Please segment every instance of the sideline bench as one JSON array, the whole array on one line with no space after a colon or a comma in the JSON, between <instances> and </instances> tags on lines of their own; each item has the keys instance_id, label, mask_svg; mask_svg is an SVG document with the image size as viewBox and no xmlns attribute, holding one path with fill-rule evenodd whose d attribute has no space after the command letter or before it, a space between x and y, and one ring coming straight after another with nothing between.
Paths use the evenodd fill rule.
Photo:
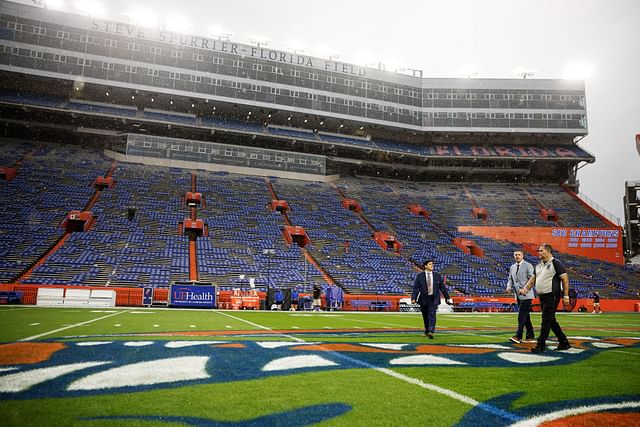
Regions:
<instances>
[{"instance_id":1,"label":"sideline bench","mask_svg":"<svg viewBox=\"0 0 640 427\"><path fill-rule=\"evenodd\" d=\"M64 305L73 306L84 306L89 304L89 302L91 291L88 289L66 289L64 300Z\"/></svg>"},{"instance_id":2,"label":"sideline bench","mask_svg":"<svg viewBox=\"0 0 640 427\"><path fill-rule=\"evenodd\" d=\"M116 307L116 294L115 290L110 290L92 289L89 300L88 305L98 307Z\"/></svg>"},{"instance_id":3,"label":"sideline bench","mask_svg":"<svg viewBox=\"0 0 640 427\"><path fill-rule=\"evenodd\" d=\"M515 303L493 302L472 302L466 301L458 304L454 307L454 311L481 312L509 312L514 311L514 307ZM515 310L517 312L517 305Z\"/></svg>"},{"instance_id":4,"label":"sideline bench","mask_svg":"<svg viewBox=\"0 0 640 427\"><path fill-rule=\"evenodd\" d=\"M55 306L64 304L64 288L38 288L37 296L36 301L36 305L41 306Z\"/></svg>"},{"instance_id":5,"label":"sideline bench","mask_svg":"<svg viewBox=\"0 0 640 427\"><path fill-rule=\"evenodd\" d=\"M351 307L358 311L365 308L370 311L385 311L390 309L391 305L390 301L382 300L351 300L350 303Z\"/></svg>"}]
</instances>

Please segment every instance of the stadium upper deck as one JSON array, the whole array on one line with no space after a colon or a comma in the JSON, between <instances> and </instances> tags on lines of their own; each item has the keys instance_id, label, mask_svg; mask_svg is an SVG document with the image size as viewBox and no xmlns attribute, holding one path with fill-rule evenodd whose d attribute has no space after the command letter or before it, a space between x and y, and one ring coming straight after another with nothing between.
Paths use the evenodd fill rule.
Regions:
<instances>
[{"instance_id":1,"label":"stadium upper deck","mask_svg":"<svg viewBox=\"0 0 640 427\"><path fill-rule=\"evenodd\" d=\"M422 78L421 72L414 72L413 76L314 57L204 37L144 28L125 23L97 19L3 1L0 5L0 70L28 75L67 80L133 91L159 92L198 101L214 101L270 110L281 110L329 119L421 132L458 132L552 134L579 136L587 133L584 83L561 80L522 79L444 79Z\"/></svg>"}]
</instances>

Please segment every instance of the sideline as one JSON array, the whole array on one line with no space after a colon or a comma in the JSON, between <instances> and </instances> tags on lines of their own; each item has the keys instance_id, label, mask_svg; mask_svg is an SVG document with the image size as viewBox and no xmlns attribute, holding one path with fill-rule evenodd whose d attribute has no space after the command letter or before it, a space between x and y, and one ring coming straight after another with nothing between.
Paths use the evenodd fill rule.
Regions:
<instances>
[{"instance_id":1,"label":"sideline","mask_svg":"<svg viewBox=\"0 0 640 427\"><path fill-rule=\"evenodd\" d=\"M418 379L411 377L405 375L387 368L380 367L333 350L328 350L329 353L363 367L368 368L400 380L410 384L416 385L422 388L442 394L453 399L490 413L491 414L513 422L521 421L522 417L517 415L490 405L482 403L472 398L434 384L426 383ZM275 332L271 328L225 313L220 312L220 314L248 324L261 329L273 332L276 335L282 336L298 342L305 342L304 340L287 334Z\"/></svg>"},{"instance_id":2,"label":"sideline","mask_svg":"<svg viewBox=\"0 0 640 427\"><path fill-rule=\"evenodd\" d=\"M253 322L237 317L223 312L217 311L218 314L231 318L238 321L243 322L260 329L266 330L273 333L276 335L285 337L297 342L305 342L305 340L286 334L282 333L274 332L272 328L257 324Z\"/></svg>"},{"instance_id":3,"label":"sideline","mask_svg":"<svg viewBox=\"0 0 640 427\"><path fill-rule=\"evenodd\" d=\"M35 339L58 332L76 327L81 326L88 324L111 317L119 315L125 313L127 313L131 310L122 310L111 314L94 319L72 325L67 326L43 333L29 337L18 340L18 342L35 340Z\"/></svg>"}]
</instances>

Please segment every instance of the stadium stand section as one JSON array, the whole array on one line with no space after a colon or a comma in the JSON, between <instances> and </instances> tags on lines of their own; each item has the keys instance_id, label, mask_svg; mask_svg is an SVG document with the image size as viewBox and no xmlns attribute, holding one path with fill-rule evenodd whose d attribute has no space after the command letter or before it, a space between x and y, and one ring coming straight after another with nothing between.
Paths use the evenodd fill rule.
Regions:
<instances>
[{"instance_id":1,"label":"stadium stand section","mask_svg":"<svg viewBox=\"0 0 640 427\"><path fill-rule=\"evenodd\" d=\"M269 179L216 172L198 172L198 189L208 200L199 215L209 226L210 237L198 239L199 280L227 287L247 287L252 277L254 286L298 287L307 292L315 285L327 285L319 271L305 260L301 247L286 244L281 233L286 223L304 227L311 241L306 249L335 282L349 293L379 294L407 294L419 261L433 255L440 271L447 275L449 286L463 294L495 296L503 292L504 272L517 245L457 232L457 226L482 221L473 218L467 193L471 192L479 204L491 200L490 212L508 211L514 204L527 206L528 195L539 190L554 197L575 214L567 217L568 226L580 226L589 213L557 185L432 183L410 183L363 177L344 178L333 184L273 178ZM122 163L114 169L115 186L103 189L92 210L96 221L89 231L72 233L62 246L20 282L25 283L109 286L163 286L188 280L188 240L178 232L178 224L188 216L188 209L180 199L181 192L191 184L189 170ZM5 245L13 241L25 243L4 248L3 283L22 273L27 264L34 263L65 231L59 226L68 210L82 208L92 196L91 181L110 167L110 159L99 152L63 144L27 144L9 141L2 152L4 162L17 158L17 153L35 152L24 164L17 178L3 184L2 193L5 205L21 209L7 211L3 231ZM558 253L567 266L580 296L587 296L596 288L609 297L624 297L637 291L637 272L597 260ZM486 254L482 257L467 255L451 243L455 237L473 238ZM373 231L389 231L402 245L401 252L381 248L372 237ZM269 182L280 200L286 200L290 210L284 214L268 208L271 198ZM537 209L528 209L528 217L507 219L512 226L529 225L540 219ZM340 204L344 196L357 200L364 218ZM429 211L429 219L413 214L408 207L415 202ZM135 220L127 220L127 207L136 206ZM23 203L11 203L19 193ZM505 197L488 197L499 193Z\"/></svg>"}]
</instances>

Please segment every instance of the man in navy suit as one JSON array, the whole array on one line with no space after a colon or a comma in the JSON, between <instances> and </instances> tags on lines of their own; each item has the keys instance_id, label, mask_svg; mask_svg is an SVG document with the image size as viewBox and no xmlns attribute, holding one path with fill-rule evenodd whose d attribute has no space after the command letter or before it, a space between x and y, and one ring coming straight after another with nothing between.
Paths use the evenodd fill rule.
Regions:
<instances>
[{"instance_id":1,"label":"man in navy suit","mask_svg":"<svg viewBox=\"0 0 640 427\"><path fill-rule=\"evenodd\" d=\"M437 308L440 303L440 292L444 295L448 303L453 304L441 275L433 271L434 263L432 259L426 259L423 264L424 272L418 273L414 281L411 300L412 304L418 303L421 309L425 330L424 335L430 339L434 339L434 335L436 320L436 314Z\"/></svg>"}]
</instances>

